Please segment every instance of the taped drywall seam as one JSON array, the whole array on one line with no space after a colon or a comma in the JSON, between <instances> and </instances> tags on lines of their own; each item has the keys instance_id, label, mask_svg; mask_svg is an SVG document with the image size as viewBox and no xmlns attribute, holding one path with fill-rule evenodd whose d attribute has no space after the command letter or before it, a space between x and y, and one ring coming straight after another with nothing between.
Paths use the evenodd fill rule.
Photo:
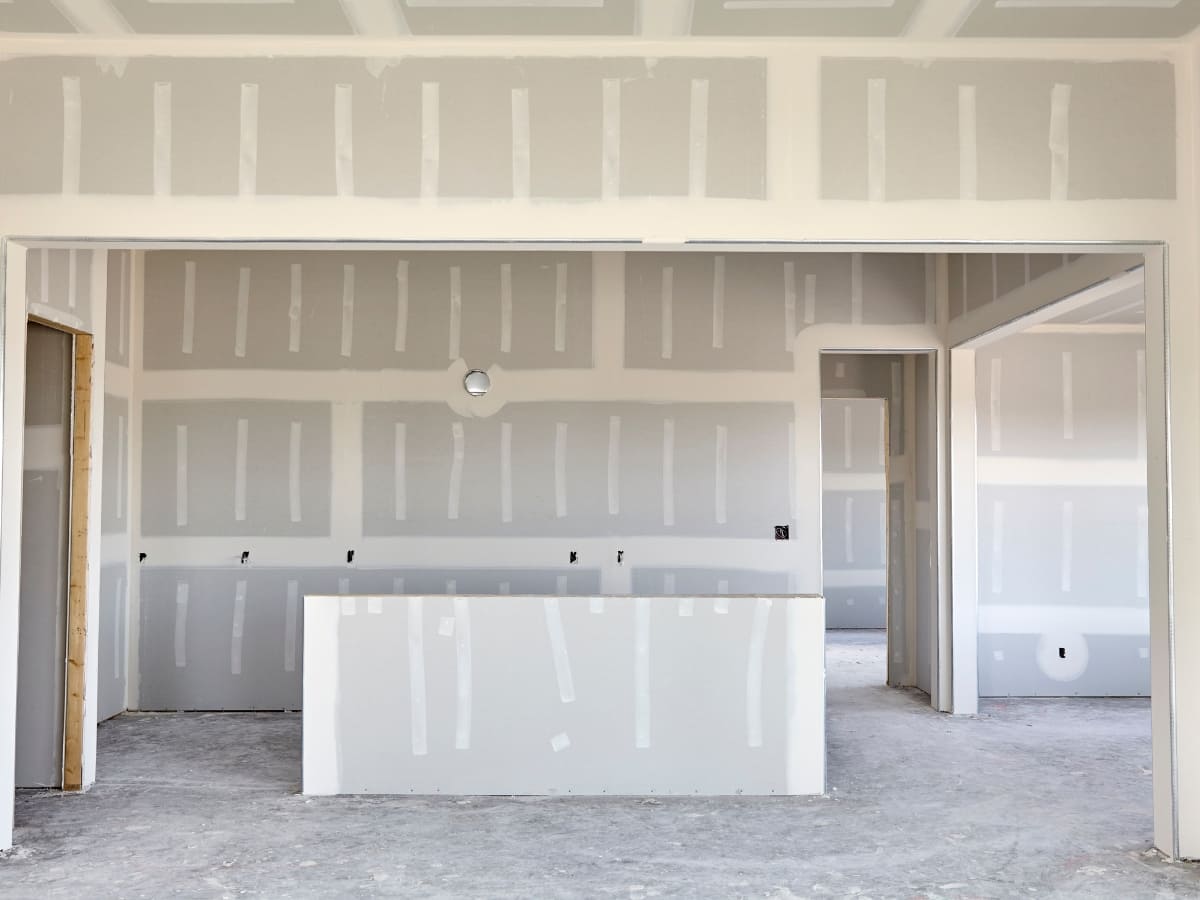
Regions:
<instances>
[{"instance_id":1,"label":"taped drywall seam","mask_svg":"<svg viewBox=\"0 0 1200 900\"><path fill-rule=\"evenodd\" d=\"M693 78L691 82L689 132L689 198L704 198L707 194L707 178L709 115L709 79Z\"/></svg>"},{"instance_id":2,"label":"taped drywall seam","mask_svg":"<svg viewBox=\"0 0 1200 900\"><path fill-rule=\"evenodd\" d=\"M62 77L63 112L62 177L62 195L78 195L80 186L81 117L80 79L76 77ZM44 295L42 302L47 302Z\"/></svg>"},{"instance_id":3,"label":"taped drywall seam","mask_svg":"<svg viewBox=\"0 0 1200 900\"><path fill-rule=\"evenodd\" d=\"M959 85L958 90L959 136L959 164L960 200L973 202L977 200L978 190L977 168L978 164L977 136L976 87L972 85Z\"/></svg>"},{"instance_id":4,"label":"taped drywall seam","mask_svg":"<svg viewBox=\"0 0 1200 900\"><path fill-rule=\"evenodd\" d=\"M507 581L502 581L499 583L498 590L499 594L507 596L511 594L511 584Z\"/></svg>"},{"instance_id":5,"label":"taped drywall seam","mask_svg":"<svg viewBox=\"0 0 1200 900\"><path fill-rule=\"evenodd\" d=\"M620 443L621 419L618 415L609 416L607 491L608 511L610 515L618 515L620 511L620 486L619 482L620 462Z\"/></svg>"},{"instance_id":6,"label":"taped drywall seam","mask_svg":"<svg viewBox=\"0 0 1200 900\"><path fill-rule=\"evenodd\" d=\"M299 581L290 578L287 583L287 589L285 614L284 653L284 667L286 672L292 672L296 671L298 636L299 608Z\"/></svg>"},{"instance_id":7,"label":"taped drywall seam","mask_svg":"<svg viewBox=\"0 0 1200 900\"><path fill-rule=\"evenodd\" d=\"M469 749L471 736L472 710L472 652L469 601L463 597L455 597L453 601L455 622L455 634L457 669L457 707L455 748L461 750Z\"/></svg>"},{"instance_id":8,"label":"taped drywall seam","mask_svg":"<svg viewBox=\"0 0 1200 900\"><path fill-rule=\"evenodd\" d=\"M560 698L563 703L570 703L576 700L569 657L558 597L543 597L544 616L550 644Z\"/></svg>"},{"instance_id":9,"label":"taped drywall seam","mask_svg":"<svg viewBox=\"0 0 1200 900\"><path fill-rule=\"evenodd\" d=\"M786 352L793 352L797 327L796 322L797 300L797 293L795 275L795 263L791 261L785 261L784 266L784 346Z\"/></svg>"},{"instance_id":10,"label":"taped drywall seam","mask_svg":"<svg viewBox=\"0 0 1200 900\"><path fill-rule=\"evenodd\" d=\"M722 349L724 345L725 297L725 256L715 256L714 261L712 296L712 344L714 349Z\"/></svg>"},{"instance_id":11,"label":"taped drywall seam","mask_svg":"<svg viewBox=\"0 0 1200 900\"><path fill-rule=\"evenodd\" d=\"M730 605L730 601L727 595L729 594L729 579L718 579L716 592L719 596L714 599L713 609L715 614L724 615L729 614Z\"/></svg>"},{"instance_id":12,"label":"taped drywall seam","mask_svg":"<svg viewBox=\"0 0 1200 900\"><path fill-rule=\"evenodd\" d=\"M407 514L406 444L406 423L397 421L394 425L394 516L396 521L405 521Z\"/></svg>"},{"instance_id":13,"label":"taped drywall seam","mask_svg":"<svg viewBox=\"0 0 1200 900\"><path fill-rule=\"evenodd\" d=\"M154 86L153 101L153 188L155 196L170 196L172 189L172 82L156 82Z\"/></svg>"},{"instance_id":14,"label":"taped drywall seam","mask_svg":"<svg viewBox=\"0 0 1200 900\"><path fill-rule=\"evenodd\" d=\"M674 464L675 424L673 418L665 418L663 422L662 479L663 522L665 526L672 527L675 523Z\"/></svg>"},{"instance_id":15,"label":"taped drywall seam","mask_svg":"<svg viewBox=\"0 0 1200 900\"><path fill-rule=\"evenodd\" d=\"M423 597L408 597L408 646L410 701L410 727L412 752L414 756L422 756L427 754L427 729L426 684L424 649Z\"/></svg>"},{"instance_id":16,"label":"taped drywall seam","mask_svg":"<svg viewBox=\"0 0 1200 900\"><path fill-rule=\"evenodd\" d=\"M302 330L303 279L302 264L293 262L290 266L289 305L288 313L289 323L289 338L288 349L290 353L299 353Z\"/></svg>"},{"instance_id":17,"label":"taped drywall seam","mask_svg":"<svg viewBox=\"0 0 1200 900\"><path fill-rule=\"evenodd\" d=\"M436 198L439 192L440 168L440 135L439 82L423 82L421 92L421 135L422 157L420 187L421 199L428 200Z\"/></svg>"},{"instance_id":18,"label":"taped drywall seam","mask_svg":"<svg viewBox=\"0 0 1200 900\"><path fill-rule=\"evenodd\" d=\"M1069 187L1069 142L1071 85L1056 83L1052 88L1049 143L1051 158L1050 200L1055 201L1064 201L1068 199Z\"/></svg>"},{"instance_id":19,"label":"taped drywall seam","mask_svg":"<svg viewBox=\"0 0 1200 900\"><path fill-rule=\"evenodd\" d=\"M998 453L1002 450L1002 433L999 409L999 397L1002 380L1002 358L993 358L989 365L990 372L989 383L989 439L991 451Z\"/></svg>"},{"instance_id":20,"label":"taped drywall seam","mask_svg":"<svg viewBox=\"0 0 1200 900\"><path fill-rule=\"evenodd\" d=\"M181 350L182 354L192 354L194 347L195 293L196 281L196 262L188 259L184 264L184 284Z\"/></svg>"},{"instance_id":21,"label":"taped drywall seam","mask_svg":"<svg viewBox=\"0 0 1200 900\"><path fill-rule=\"evenodd\" d=\"M247 581L240 579L236 582L231 642L231 675L242 675L242 656L245 621L246 592Z\"/></svg>"},{"instance_id":22,"label":"taped drywall seam","mask_svg":"<svg viewBox=\"0 0 1200 900\"><path fill-rule=\"evenodd\" d=\"M396 352L405 352L406 348L409 307L409 260L398 260L396 272L397 290L397 311L395 333L394 348Z\"/></svg>"},{"instance_id":23,"label":"taped drywall seam","mask_svg":"<svg viewBox=\"0 0 1200 900\"><path fill-rule=\"evenodd\" d=\"M728 427L723 425L716 426L715 447L715 519L717 524L724 525L727 521L727 477L728 455Z\"/></svg>"},{"instance_id":24,"label":"taped drywall seam","mask_svg":"<svg viewBox=\"0 0 1200 900\"><path fill-rule=\"evenodd\" d=\"M248 418L238 418L236 425L235 480L234 487L234 513L235 521L241 522L246 520L247 455L248 449Z\"/></svg>"},{"instance_id":25,"label":"taped drywall seam","mask_svg":"<svg viewBox=\"0 0 1200 900\"><path fill-rule=\"evenodd\" d=\"M302 521L301 485L301 461L302 423L298 421L291 421L289 435L289 516L291 522L298 523Z\"/></svg>"},{"instance_id":26,"label":"taped drywall seam","mask_svg":"<svg viewBox=\"0 0 1200 900\"><path fill-rule=\"evenodd\" d=\"M506 524L513 521L512 496L512 424L508 422L501 422L500 446L501 490L501 521Z\"/></svg>"},{"instance_id":27,"label":"taped drywall seam","mask_svg":"<svg viewBox=\"0 0 1200 900\"><path fill-rule=\"evenodd\" d=\"M448 496L448 519L457 520L459 516L461 485L465 454L465 441L463 424L455 421L452 425L452 443L453 447Z\"/></svg>"},{"instance_id":28,"label":"taped drywall seam","mask_svg":"<svg viewBox=\"0 0 1200 900\"><path fill-rule=\"evenodd\" d=\"M1147 401L1146 380L1145 351L1141 349L1137 349L1136 355L1137 403L1137 457L1143 460L1146 456L1147 444L1147 431L1146 408Z\"/></svg>"},{"instance_id":29,"label":"taped drywall seam","mask_svg":"<svg viewBox=\"0 0 1200 900\"><path fill-rule=\"evenodd\" d=\"M617 199L620 195L621 165L621 81L616 78L605 78L602 82L602 122L603 138L602 153L601 198L606 200Z\"/></svg>"},{"instance_id":30,"label":"taped drywall seam","mask_svg":"<svg viewBox=\"0 0 1200 900\"><path fill-rule=\"evenodd\" d=\"M1004 501L994 500L992 507L991 585L991 592L995 595L1001 594L1003 590L1003 577L1004 509Z\"/></svg>"},{"instance_id":31,"label":"taped drywall seam","mask_svg":"<svg viewBox=\"0 0 1200 900\"><path fill-rule=\"evenodd\" d=\"M861 324L863 320L863 254L854 252L851 256L851 307L850 316L852 324Z\"/></svg>"},{"instance_id":32,"label":"taped drywall seam","mask_svg":"<svg viewBox=\"0 0 1200 900\"><path fill-rule=\"evenodd\" d=\"M246 355L250 279L251 271L248 266L239 267L238 291L236 309L234 353L235 357L243 359Z\"/></svg>"},{"instance_id":33,"label":"taped drywall seam","mask_svg":"<svg viewBox=\"0 0 1200 900\"><path fill-rule=\"evenodd\" d=\"M589 597L589 614L603 614L605 609L604 597L600 596Z\"/></svg>"},{"instance_id":34,"label":"taped drywall seam","mask_svg":"<svg viewBox=\"0 0 1200 900\"><path fill-rule=\"evenodd\" d=\"M116 490L115 514L118 521L124 521L125 503L126 447L125 415L117 415L117 457L115 478Z\"/></svg>"},{"instance_id":35,"label":"taped drywall seam","mask_svg":"<svg viewBox=\"0 0 1200 900\"><path fill-rule=\"evenodd\" d=\"M1072 591L1073 539L1073 501L1067 500L1062 502L1061 515L1061 548L1060 571L1060 589L1066 594Z\"/></svg>"},{"instance_id":36,"label":"taped drywall seam","mask_svg":"<svg viewBox=\"0 0 1200 900\"><path fill-rule=\"evenodd\" d=\"M853 531L854 497L846 497L844 500L844 519L843 526L844 530L845 552L845 559L848 564L852 564L855 560Z\"/></svg>"},{"instance_id":37,"label":"taped drywall seam","mask_svg":"<svg viewBox=\"0 0 1200 900\"><path fill-rule=\"evenodd\" d=\"M348 358L352 355L354 324L355 288L356 269L354 265L348 264L343 266L341 333L340 355L344 358Z\"/></svg>"},{"instance_id":38,"label":"taped drywall seam","mask_svg":"<svg viewBox=\"0 0 1200 900\"><path fill-rule=\"evenodd\" d=\"M1137 510L1137 554L1136 577L1136 592L1139 599L1149 599L1149 544L1148 521L1148 505L1140 504Z\"/></svg>"},{"instance_id":39,"label":"taped drywall seam","mask_svg":"<svg viewBox=\"0 0 1200 900\"><path fill-rule=\"evenodd\" d=\"M567 301L568 266L565 261L556 265L555 307L554 334L554 351L561 353L566 351Z\"/></svg>"},{"instance_id":40,"label":"taped drywall seam","mask_svg":"<svg viewBox=\"0 0 1200 900\"><path fill-rule=\"evenodd\" d=\"M404 577L397 576L393 578L393 594L399 596L404 595L405 591L404 589L405 583Z\"/></svg>"},{"instance_id":41,"label":"taped drywall seam","mask_svg":"<svg viewBox=\"0 0 1200 900\"><path fill-rule=\"evenodd\" d=\"M555 509L557 518L564 518L567 514L566 457L568 428L566 423L557 422L555 428L555 461L554 465L555 489Z\"/></svg>"},{"instance_id":42,"label":"taped drywall seam","mask_svg":"<svg viewBox=\"0 0 1200 900\"><path fill-rule=\"evenodd\" d=\"M677 581L675 572L667 572L663 574L663 596L674 596L677 591L676 583Z\"/></svg>"},{"instance_id":43,"label":"taped drywall seam","mask_svg":"<svg viewBox=\"0 0 1200 900\"><path fill-rule=\"evenodd\" d=\"M568 595L569 580L567 575L558 575L555 580L556 586L556 594L561 597Z\"/></svg>"},{"instance_id":44,"label":"taped drywall seam","mask_svg":"<svg viewBox=\"0 0 1200 900\"><path fill-rule=\"evenodd\" d=\"M678 602L678 617L694 617L695 598L691 597L681 597Z\"/></svg>"},{"instance_id":45,"label":"taped drywall seam","mask_svg":"<svg viewBox=\"0 0 1200 900\"><path fill-rule=\"evenodd\" d=\"M239 197L255 196L257 188L258 114L259 84L244 82L241 86L240 103Z\"/></svg>"},{"instance_id":46,"label":"taped drywall seam","mask_svg":"<svg viewBox=\"0 0 1200 900\"><path fill-rule=\"evenodd\" d=\"M796 459L796 424L794 419L788 422L787 430L788 448L788 496L790 521L794 522L797 518L797 511L799 504L797 497Z\"/></svg>"},{"instance_id":47,"label":"taped drywall seam","mask_svg":"<svg viewBox=\"0 0 1200 900\"><path fill-rule=\"evenodd\" d=\"M867 94L868 168L867 172L868 200L875 202L884 202L886 192L886 96L887 80L874 78L867 81Z\"/></svg>"},{"instance_id":48,"label":"taped drywall seam","mask_svg":"<svg viewBox=\"0 0 1200 900\"><path fill-rule=\"evenodd\" d=\"M765 650L767 626L772 604L770 598L759 597L756 602L752 624L747 671L747 739L749 748L757 748L763 746L763 673L765 662Z\"/></svg>"},{"instance_id":49,"label":"taped drywall seam","mask_svg":"<svg viewBox=\"0 0 1200 900\"><path fill-rule=\"evenodd\" d=\"M115 589L115 600L117 613L113 619L113 675L115 680L119 680L122 675L122 664L124 655L121 651L121 636L124 630L123 626L123 612L127 607L127 600L125 588L126 579L123 575L118 576Z\"/></svg>"},{"instance_id":50,"label":"taped drywall seam","mask_svg":"<svg viewBox=\"0 0 1200 900\"><path fill-rule=\"evenodd\" d=\"M1063 437L1068 440L1074 438L1074 413L1073 390L1073 359L1071 351L1062 351L1062 399L1063 421Z\"/></svg>"},{"instance_id":51,"label":"taped drywall seam","mask_svg":"<svg viewBox=\"0 0 1200 900\"><path fill-rule=\"evenodd\" d=\"M461 330L462 308L461 281L461 266L450 266L450 273L449 340L448 355L450 360L457 360L461 355Z\"/></svg>"},{"instance_id":52,"label":"taped drywall seam","mask_svg":"<svg viewBox=\"0 0 1200 900\"><path fill-rule=\"evenodd\" d=\"M68 308L72 310L76 309L77 305L78 281L78 260L77 255L78 251L74 248L67 250L68 262L68 287L67 292Z\"/></svg>"},{"instance_id":53,"label":"taped drywall seam","mask_svg":"<svg viewBox=\"0 0 1200 900\"><path fill-rule=\"evenodd\" d=\"M817 278L815 274L805 274L804 308L803 319L805 324L814 324L816 319L816 313L815 309L816 301L816 284Z\"/></svg>"},{"instance_id":54,"label":"taped drywall seam","mask_svg":"<svg viewBox=\"0 0 1200 900\"><path fill-rule=\"evenodd\" d=\"M852 469L853 451L853 409L849 403L844 403L842 407L843 417L843 465L844 469L848 470Z\"/></svg>"},{"instance_id":55,"label":"taped drywall seam","mask_svg":"<svg viewBox=\"0 0 1200 900\"><path fill-rule=\"evenodd\" d=\"M188 426L180 423L176 428L176 527L185 527L188 523Z\"/></svg>"},{"instance_id":56,"label":"taped drywall seam","mask_svg":"<svg viewBox=\"0 0 1200 900\"><path fill-rule=\"evenodd\" d=\"M635 748L640 749L650 748L651 742L650 651L650 599L643 597L639 597L634 600L635 636L634 679L635 683Z\"/></svg>"},{"instance_id":57,"label":"taped drywall seam","mask_svg":"<svg viewBox=\"0 0 1200 900\"><path fill-rule=\"evenodd\" d=\"M185 582L177 581L176 586L175 626L174 631L174 650L175 664L178 669L186 667L187 626L189 594L189 585Z\"/></svg>"},{"instance_id":58,"label":"taped drywall seam","mask_svg":"<svg viewBox=\"0 0 1200 900\"><path fill-rule=\"evenodd\" d=\"M662 271L661 296L661 359L670 360L673 354L673 279L674 271L672 266L665 266Z\"/></svg>"},{"instance_id":59,"label":"taped drywall seam","mask_svg":"<svg viewBox=\"0 0 1200 900\"><path fill-rule=\"evenodd\" d=\"M529 92L528 88L512 88L511 93L512 167L512 185L513 199L526 200L530 198L530 125Z\"/></svg>"},{"instance_id":60,"label":"taped drywall seam","mask_svg":"<svg viewBox=\"0 0 1200 900\"><path fill-rule=\"evenodd\" d=\"M505 353L511 352L512 331L512 268L510 263L503 263L500 268L500 352Z\"/></svg>"},{"instance_id":61,"label":"taped drywall seam","mask_svg":"<svg viewBox=\"0 0 1200 900\"><path fill-rule=\"evenodd\" d=\"M341 197L354 196L353 129L353 87L349 84L335 84L334 103L335 180L337 195Z\"/></svg>"}]
</instances>

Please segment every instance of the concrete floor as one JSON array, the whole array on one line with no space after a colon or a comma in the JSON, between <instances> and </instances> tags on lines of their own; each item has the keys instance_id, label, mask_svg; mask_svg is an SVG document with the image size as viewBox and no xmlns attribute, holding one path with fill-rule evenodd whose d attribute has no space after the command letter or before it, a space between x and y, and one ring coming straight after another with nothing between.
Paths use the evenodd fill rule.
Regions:
<instances>
[{"instance_id":1,"label":"concrete floor","mask_svg":"<svg viewBox=\"0 0 1200 900\"><path fill-rule=\"evenodd\" d=\"M363 896L476 897L975 897L1200 897L1200 867L1163 861L1151 848L1149 706L1146 700L1053 700L986 702L978 719L954 719L931 712L923 694L885 689L882 633L833 633L828 642L830 796L825 798L605 799L304 798L299 795L300 719L295 715L216 714L123 716L100 726L100 782L85 796L24 792L16 805L18 849L0 858L0 896L25 898L302 897Z\"/></svg>"}]
</instances>

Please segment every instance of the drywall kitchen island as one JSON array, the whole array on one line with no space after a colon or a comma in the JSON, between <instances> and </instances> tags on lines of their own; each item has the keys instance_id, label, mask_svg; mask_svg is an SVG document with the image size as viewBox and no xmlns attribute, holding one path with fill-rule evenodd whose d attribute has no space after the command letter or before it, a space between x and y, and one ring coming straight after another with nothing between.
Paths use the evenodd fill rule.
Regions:
<instances>
[{"instance_id":1,"label":"drywall kitchen island","mask_svg":"<svg viewBox=\"0 0 1200 900\"><path fill-rule=\"evenodd\" d=\"M518 596L305 596L304 606L303 790L305 794L713 794L820 794L825 786L824 600L809 596L612 597Z\"/></svg>"}]
</instances>

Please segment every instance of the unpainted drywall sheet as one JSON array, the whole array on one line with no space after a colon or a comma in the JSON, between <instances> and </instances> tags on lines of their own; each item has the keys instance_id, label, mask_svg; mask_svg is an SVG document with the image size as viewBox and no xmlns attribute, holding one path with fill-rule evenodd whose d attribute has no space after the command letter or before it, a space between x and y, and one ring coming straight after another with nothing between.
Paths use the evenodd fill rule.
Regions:
<instances>
[{"instance_id":1,"label":"unpainted drywall sheet","mask_svg":"<svg viewBox=\"0 0 1200 900\"><path fill-rule=\"evenodd\" d=\"M298 703L299 668L285 666L285 647L299 629L294 602L306 593L403 592L723 594L787 593L820 573L800 571L794 541L775 541L775 525L796 528L808 511L796 509L796 418L816 425L820 409L797 411L809 381L795 363L807 328L832 324L850 328L889 322L924 328L929 314L925 259L897 255L296 252L152 251L145 255L144 368L135 375L140 426L141 599L138 620L142 708L293 708ZM461 374L475 365L493 373L493 393L468 403ZM889 368L873 374L872 391L893 390ZM243 671L231 671L231 642L237 630ZM744 388L714 387L713 376L744 381Z\"/></svg>"},{"instance_id":2,"label":"unpainted drywall sheet","mask_svg":"<svg viewBox=\"0 0 1200 900\"><path fill-rule=\"evenodd\" d=\"M460 596L306 597L304 697L304 792L308 794L814 794L824 792L824 631L820 597L566 597L548 596L473 597Z\"/></svg>"},{"instance_id":3,"label":"unpainted drywall sheet","mask_svg":"<svg viewBox=\"0 0 1200 900\"><path fill-rule=\"evenodd\" d=\"M1080 259L1078 254L1012 254L948 254L948 292L949 316L954 319L994 302L1019 289Z\"/></svg>"},{"instance_id":4,"label":"unpainted drywall sheet","mask_svg":"<svg viewBox=\"0 0 1200 900\"><path fill-rule=\"evenodd\" d=\"M11 59L0 64L0 94L10 97L5 125L24 139L0 147L0 193L47 194L367 196L393 198L599 199L658 196L760 199L765 196L766 68L764 59L518 58L403 58L363 60L330 58L109 60L37 58Z\"/></svg>"},{"instance_id":5,"label":"unpainted drywall sheet","mask_svg":"<svg viewBox=\"0 0 1200 900\"><path fill-rule=\"evenodd\" d=\"M1146 695L1150 687L1144 334L1124 334L1023 334L1007 338L977 351L979 524L979 659L981 695Z\"/></svg>"}]
</instances>

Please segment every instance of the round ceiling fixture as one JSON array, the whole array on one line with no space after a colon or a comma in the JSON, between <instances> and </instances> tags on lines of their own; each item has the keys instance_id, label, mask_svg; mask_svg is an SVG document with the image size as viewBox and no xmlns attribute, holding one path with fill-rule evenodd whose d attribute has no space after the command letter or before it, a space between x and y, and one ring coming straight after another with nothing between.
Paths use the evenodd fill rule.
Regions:
<instances>
[{"instance_id":1,"label":"round ceiling fixture","mask_svg":"<svg viewBox=\"0 0 1200 900\"><path fill-rule=\"evenodd\" d=\"M490 376L486 372L476 369L468 372L464 379L464 387L468 394L475 397L479 397L487 394L491 386Z\"/></svg>"}]
</instances>

